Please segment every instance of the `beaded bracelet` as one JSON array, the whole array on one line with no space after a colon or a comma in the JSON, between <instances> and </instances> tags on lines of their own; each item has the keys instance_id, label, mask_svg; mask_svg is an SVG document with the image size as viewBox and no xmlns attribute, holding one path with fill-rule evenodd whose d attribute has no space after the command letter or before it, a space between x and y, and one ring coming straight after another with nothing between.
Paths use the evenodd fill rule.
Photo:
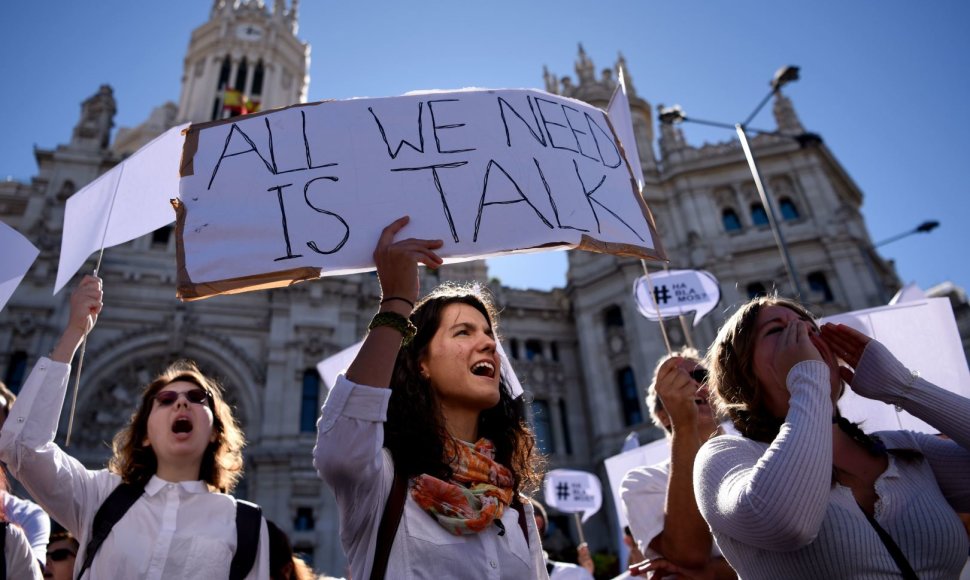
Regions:
<instances>
[{"instance_id":1,"label":"beaded bracelet","mask_svg":"<svg viewBox=\"0 0 970 580\"><path fill-rule=\"evenodd\" d=\"M377 313L368 326L368 331L378 327L385 326L390 327L400 332L403 338L402 342L402 346L407 346L413 339L417 332L417 328L407 317L395 312L386 311Z\"/></svg>"},{"instance_id":2,"label":"beaded bracelet","mask_svg":"<svg viewBox=\"0 0 970 580\"><path fill-rule=\"evenodd\" d=\"M401 301L409 305L412 310L413 310L415 306L414 302L402 297L394 296L384 297L380 302L381 305L387 302L396 300Z\"/></svg>"}]
</instances>

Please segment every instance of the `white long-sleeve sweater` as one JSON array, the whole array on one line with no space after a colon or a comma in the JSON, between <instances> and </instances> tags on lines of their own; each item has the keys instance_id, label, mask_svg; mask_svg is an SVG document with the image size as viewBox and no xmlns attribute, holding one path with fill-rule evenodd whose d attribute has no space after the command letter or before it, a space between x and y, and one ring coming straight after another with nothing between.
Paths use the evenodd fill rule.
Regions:
<instances>
[{"instance_id":1,"label":"white long-sleeve sweater","mask_svg":"<svg viewBox=\"0 0 970 580\"><path fill-rule=\"evenodd\" d=\"M695 492L702 515L707 519L720 549L742 579L901 578L898 568L847 487L832 483L832 406L829 396L829 369L823 362L807 361L797 364L787 377L791 397L789 414L771 445L736 436L723 436L708 441L697 455L694 474ZM876 480L875 519L895 540L920 579L957 578L968 554L968 535L954 512L970 510L970 401L913 376L880 344L874 341L866 349L853 380L853 390L872 398L899 405L949 436L952 440L906 431L884 431L876 434L889 449L912 449L922 454L922 458L910 460L889 455L889 468Z\"/></svg>"}]
</instances>

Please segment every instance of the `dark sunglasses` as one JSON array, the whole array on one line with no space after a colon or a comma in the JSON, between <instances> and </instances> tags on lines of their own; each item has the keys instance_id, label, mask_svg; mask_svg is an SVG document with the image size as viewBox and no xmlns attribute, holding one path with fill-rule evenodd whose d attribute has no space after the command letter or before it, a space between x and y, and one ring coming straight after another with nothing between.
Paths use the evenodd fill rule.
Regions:
<instances>
[{"instance_id":1,"label":"dark sunglasses","mask_svg":"<svg viewBox=\"0 0 970 580\"><path fill-rule=\"evenodd\" d=\"M702 368L697 368L689 373L693 380L699 384L702 385L706 384L708 380L709 374L707 370Z\"/></svg>"},{"instance_id":2,"label":"dark sunglasses","mask_svg":"<svg viewBox=\"0 0 970 580\"><path fill-rule=\"evenodd\" d=\"M210 395L205 389L199 388L195 388L181 393L173 390L164 390L157 393L153 397L157 402L160 407L166 407L174 404L183 394L187 401L194 404L207 404L210 399Z\"/></svg>"},{"instance_id":3,"label":"dark sunglasses","mask_svg":"<svg viewBox=\"0 0 970 580\"><path fill-rule=\"evenodd\" d=\"M66 560L69 557L76 557L76 552L68 548L62 548L47 553L47 558L53 561L58 562Z\"/></svg>"}]
</instances>

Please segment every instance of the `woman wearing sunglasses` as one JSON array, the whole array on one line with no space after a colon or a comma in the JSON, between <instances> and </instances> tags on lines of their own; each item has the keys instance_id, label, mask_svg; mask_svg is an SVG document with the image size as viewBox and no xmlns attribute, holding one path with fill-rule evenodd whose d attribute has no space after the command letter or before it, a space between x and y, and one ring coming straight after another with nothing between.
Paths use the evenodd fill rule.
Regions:
<instances>
[{"instance_id":1,"label":"woman wearing sunglasses","mask_svg":"<svg viewBox=\"0 0 970 580\"><path fill-rule=\"evenodd\" d=\"M49 358L41 358L29 376L0 435L0 458L49 514L78 539L81 547L74 568L79 578L227 578L237 542L236 501L229 494L241 475L243 436L217 384L205 377L193 363L174 363L143 390L138 405L125 428L114 437L112 457L106 470L89 470L53 443L70 372L70 363L84 335L92 330L102 307L101 280L87 275L72 295L69 324ZM108 533L91 561L85 563L96 512L122 482L143 491ZM268 545L266 523L262 519L255 563L245 578L268 578Z\"/></svg>"},{"instance_id":2,"label":"woman wearing sunglasses","mask_svg":"<svg viewBox=\"0 0 970 580\"><path fill-rule=\"evenodd\" d=\"M496 340L496 314L489 299L477 288L440 286L419 302L417 263L436 268L443 263L435 252L442 241L407 239L395 242L394 237L409 221L404 217L384 229L373 255L384 297L360 351L344 376L339 377L323 408L314 455L314 465L335 494L340 514L341 539L354 579L386 578L478 578L517 580L547 577L531 504L519 498L519 490L534 485L538 479L533 460L534 437L524 421L522 403L513 399L501 372Z\"/></svg>"}]
</instances>

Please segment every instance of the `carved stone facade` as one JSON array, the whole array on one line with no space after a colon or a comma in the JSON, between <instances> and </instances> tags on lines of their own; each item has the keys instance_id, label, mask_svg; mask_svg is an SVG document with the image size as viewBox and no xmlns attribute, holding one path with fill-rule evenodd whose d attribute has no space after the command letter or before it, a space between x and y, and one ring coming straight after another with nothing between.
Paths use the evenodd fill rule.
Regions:
<instances>
[{"instance_id":1,"label":"carved stone facade","mask_svg":"<svg viewBox=\"0 0 970 580\"><path fill-rule=\"evenodd\" d=\"M247 474L237 494L262 504L265 514L290 533L297 550L310 555L317 569L342 575L345 564L333 499L311 466L317 412L327 393L315 371L316 363L360 339L375 308L379 288L373 274L329 278L288 288L180 304L175 298L175 246L170 227L106 251L102 268L106 307L87 348L72 453L94 468L108 458L110 438L126 420L143 385L170 360L189 357L222 381L245 429ZM239 89L254 94L256 66L262 65L261 107L268 108L305 100L309 47L297 38L297 3L274 0L271 10L260 0L214 0L210 20L194 31L186 57L180 102L163 104L141 125L109 139L115 105L110 87L102 87L85 103L70 142L52 150L36 149L39 172L30 183L0 182L0 217L41 247L41 255L0 317L0 377L16 387L39 356L51 350L68 316L68 290L51 297L66 198L141 145L177 122L210 120L224 113L219 101L224 63L229 62L228 80L236 81L244 58L248 71ZM656 360L665 352L658 327L638 315L630 292L643 267L636 260L571 251L567 287L548 292L495 287L506 347L531 400L532 418L550 465L602 472L603 459L617 453L625 436L635 430L644 441L661 436L650 424L642 399ZM660 125L659 159L655 153L653 112L626 74L636 138L646 183L644 193L674 267L706 268L722 282L722 305L693 331L693 343L706 346L731 308L752 293L786 285L772 236L758 211L758 201L740 148L732 142L693 148L678 127ZM812 289L807 299L822 314L874 306L899 283L892 268L875 253L859 210L863 195L823 143L806 146L782 137L763 135L752 139L766 181L785 218L783 224L803 286ZM546 89L606 107L624 58L597 76L592 62L580 47L575 80L545 72ZM469 262L422 274L424 289L446 279L486 280L484 262ZM610 499L586 530L595 549L612 547ZM774 110L779 129L799 133L802 126L789 99L779 95ZM682 345L689 340L680 326L667 324L672 343ZM67 425L65 404L59 441Z\"/></svg>"}]
</instances>

